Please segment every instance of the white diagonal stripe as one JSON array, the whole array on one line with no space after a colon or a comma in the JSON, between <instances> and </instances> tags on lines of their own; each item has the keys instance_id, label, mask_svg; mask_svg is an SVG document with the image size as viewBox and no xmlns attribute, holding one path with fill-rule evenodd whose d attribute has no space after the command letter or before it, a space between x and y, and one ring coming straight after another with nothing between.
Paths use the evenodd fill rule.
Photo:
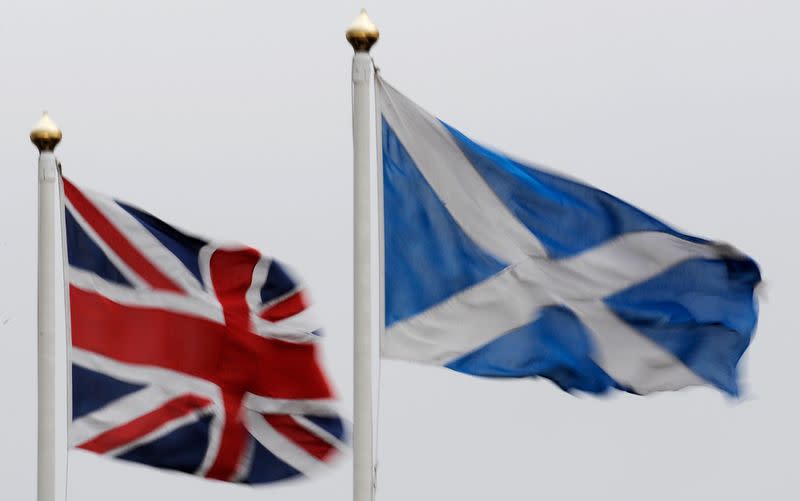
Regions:
<instances>
[{"instance_id":1,"label":"white diagonal stripe","mask_svg":"<svg viewBox=\"0 0 800 501\"><path fill-rule=\"evenodd\" d=\"M318 470L328 468L327 464L313 456L276 430L268 423L262 415L248 409L245 413L245 425L248 430L261 444L277 457L303 474L308 476Z\"/></svg>"},{"instance_id":2,"label":"white diagonal stripe","mask_svg":"<svg viewBox=\"0 0 800 501\"><path fill-rule=\"evenodd\" d=\"M656 391L677 389L688 386L707 384L670 352L661 348L620 318L603 303L599 301L580 303L573 303L569 305L572 310L588 329L593 342L594 353L591 358L615 380L640 394L646 394Z\"/></svg>"},{"instance_id":3,"label":"white diagonal stripe","mask_svg":"<svg viewBox=\"0 0 800 501\"><path fill-rule=\"evenodd\" d=\"M661 367L668 363L675 366L670 372L659 370L661 376L674 376L679 372L683 375L674 381L700 381L697 377L670 353L656 345L608 311L602 302L604 298L655 276L678 263L691 258L708 258L718 256L715 245L696 244L662 232L640 232L626 234L572 258L557 260L542 258L529 258L421 313L391 326L382 340L382 353L385 357L411 360L440 365L444 365L485 345L508 332L533 322L543 307L554 305L565 305L572 309L589 329L598 353L597 363L619 382L643 393L671 382L637 370L652 361L659 361L653 366ZM628 358L623 353L637 355Z\"/></svg>"},{"instance_id":4,"label":"white diagonal stripe","mask_svg":"<svg viewBox=\"0 0 800 501\"><path fill-rule=\"evenodd\" d=\"M193 393L210 399L214 403L206 409L214 415L210 425L209 442L206 454L197 474L203 475L212 465L220 446L222 431L225 421L225 414L220 388L208 381L164 368L142 365L125 363L79 348L71 347L71 361L90 370L105 374L119 380L137 384L151 385L146 390L153 392L145 395L162 395L160 401L151 405L151 410L163 404L168 396L177 396L189 393ZM69 440L72 446L85 442L109 429L101 424L107 421L115 422L123 421L123 417L115 418L116 412L126 412L129 421L148 411L148 404L142 403L143 412L137 414L137 409L118 405L125 397L111 403L108 407L113 414L111 418L99 419L92 413L75 421L70 425ZM78 430L79 436L74 435L76 423L82 420L83 430ZM144 389L136 393L143 393Z\"/></svg>"},{"instance_id":5,"label":"white diagonal stripe","mask_svg":"<svg viewBox=\"0 0 800 501\"><path fill-rule=\"evenodd\" d=\"M330 445L342 452L348 452L349 448L347 444L329 432L302 415L292 415L293 419L299 424L318 437Z\"/></svg>"},{"instance_id":6,"label":"white diagonal stripe","mask_svg":"<svg viewBox=\"0 0 800 501\"><path fill-rule=\"evenodd\" d=\"M644 231L627 233L567 259L539 261L545 270L548 287L555 286L560 294L570 297L605 297L630 286L648 279L685 260L695 258L717 258L721 257L719 245L712 243L707 244L691 242L667 233L656 231Z\"/></svg>"},{"instance_id":7,"label":"white diagonal stripe","mask_svg":"<svg viewBox=\"0 0 800 501\"><path fill-rule=\"evenodd\" d=\"M70 433L70 445L74 447L84 443L108 431L131 421L162 406L166 403L179 395L157 386L150 386L118 399L105 407L84 416L72 422Z\"/></svg>"},{"instance_id":8,"label":"white diagonal stripe","mask_svg":"<svg viewBox=\"0 0 800 501\"><path fill-rule=\"evenodd\" d=\"M65 196L64 200L65 206L81 228L88 236L103 252L110 261L133 286L143 288L147 287L146 282L121 259L95 231L85 220L81 214L73 206Z\"/></svg>"},{"instance_id":9,"label":"white diagonal stripe","mask_svg":"<svg viewBox=\"0 0 800 501\"><path fill-rule=\"evenodd\" d=\"M197 422L202 418L210 414L207 407L202 409L198 409L189 413L168 421L146 434L117 448L105 452L104 455L111 456L120 456L144 444L157 440L182 427Z\"/></svg>"},{"instance_id":10,"label":"white diagonal stripe","mask_svg":"<svg viewBox=\"0 0 800 501\"><path fill-rule=\"evenodd\" d=\"M383 357L410 360L439 365L443 365L484 345L507 332L532 321L542 307L554 303L553 295L536 282L537 277L530 277L530 261L526 261L515 266L511 266L489 279L450 297L445 301L419 314L394 324L387 329L381 341L381 349Z\"/></svg>"},{"instance_id":11,"label":"white diagonal stripe","mask_svg":"<svg viewBox=\"0 0 800 501\"><path fill-rule=\"evenodd\" d=\"M382 114L414 161L418 169L457 223L473 241L483 249L507 264L514 264L530 256L543 256L547 253L536 237L515 217L487 184L465 156L450 134L440 122L395 90L378 76L377 78L378 102Z\"/></svg>"},{"instance_id":12,"label":"white diagonal stripe","mask_svg":"<svg viewBox=\"0 0 800 501\"><path fill-rule=\"evenodd\" d=\"M196 295L200 294L203 288L196 278L177 257L170 251L134 217L112 199L100 194L87 190L81 192L90 200L101 213L113 223L116 229L123 233L130 243L140 251L150 262L154 266L180 286L189 294Z\"/></svg>"},{"instance_id":13,"label":"white diagonal stripe","mask_svg":"<svg viewBox=\"0 0 800 501\"><path fill-rule=\"evenodd\" d=\"M90 370L107 375L119 380L135 384L154 385L164 388L169 395L181 395L187 393L193 393L208 398L213 401L217 412L224 413L221 391L218 386L206 380L168 369L159 367L121 362L99 354L73 346L70 354L71 361Z\"/></svg>"}]
</instances>

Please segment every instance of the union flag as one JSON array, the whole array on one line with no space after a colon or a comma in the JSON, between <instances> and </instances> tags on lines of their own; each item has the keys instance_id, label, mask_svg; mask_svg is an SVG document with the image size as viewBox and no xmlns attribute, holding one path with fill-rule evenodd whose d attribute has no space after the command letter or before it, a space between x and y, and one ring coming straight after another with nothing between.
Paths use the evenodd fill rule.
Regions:
<instances>
[{"instance_id":1,"label":"union flag","mask_svg":"<svg viewBox=\"0 0 800 501\"><path fill-rule=\"evenodd\" d=\"M71 445L100 454L221 480L254 484L308 474L326 464L344 444L345 427L336 410L334 393L318 361L319 331L305 291L280 262L245 246L225 244L186 234L150 214L125 203L81 189L64 178L65 213L72 340L73 423L70 432Z\"/></svg>"}]
</instances>

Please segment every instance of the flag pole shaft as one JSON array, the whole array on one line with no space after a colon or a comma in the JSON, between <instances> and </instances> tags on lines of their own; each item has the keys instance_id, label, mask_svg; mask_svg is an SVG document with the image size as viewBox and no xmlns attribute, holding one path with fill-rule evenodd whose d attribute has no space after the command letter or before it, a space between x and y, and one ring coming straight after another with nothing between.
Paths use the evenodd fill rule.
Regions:
<instances>
[{"instance_id":1,"label":"flag pole shaft","mask_svg":"<svg viewBox=\"0 0 800 501\"><path fill-rule=\"evenodd\" d=\"M56 193L55 189L57 176L56 160L53 151L42 151L39 156L38 171L38 299L37 313L38 335L38 420L37 461L37 501L55 501L55 495L55 311L55 217Z\"/></svg>"},{"instance_id":2,"label":"flag pole shaft","mask_svg":"<svg viewBox=\"0 0 800 501\"><path fill-rule=\"evenodd\" d=\"M373 418L372 382L371 284L370 179L370 88L372 65L369 53L358 52L354 55L352 65L353 87L354 197L354 427L353 436L354 458L354 501L371 501L373 486Z\"/></svg>"},{"instance_id":3,"label":"flag pole shaft","mask_svg":"<svg viewBox=\"0 0 800 501\"><path fill-rule=\"evenodd\" d=\"M58 176L57 161L53 150L61 139L61 132L45 113L31 132L30 138L39 150L38 171L38 218L37 313L37 501L55 501L55 305L55 259L56 229L55 208L58 201L56 188Z\"/></svg>"},{"instance_id":4,"label":"flag pole shaft","mask_svg":"<svg viewBox=\"0 0 800 501\"><path fill-rule=\"evenodd\" d=\"M373 389L371 293L371 243L370 220L371 213L370 158L371 119L370 93L373 76L373 66L369 51L378 39L378 31L363 9L346 33L346 38L353 48L352 73L354 176L354 325L354 362L353 495L354 501L372 501L374 494L373 398Z\"/></svg>"}]
</instances>

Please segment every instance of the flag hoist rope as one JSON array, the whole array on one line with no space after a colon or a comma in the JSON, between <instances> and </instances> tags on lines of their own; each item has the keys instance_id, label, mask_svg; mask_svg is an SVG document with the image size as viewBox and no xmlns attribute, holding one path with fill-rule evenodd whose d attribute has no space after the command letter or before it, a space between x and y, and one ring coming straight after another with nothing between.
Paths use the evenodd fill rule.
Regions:
<instances>
[{"instance_id":1,"label":"flag hoist rope","mask_svg":"<svg viewBox=\"0 0 800 501\"><path fill-rule=\"evenodd\" d=\"M73 413L72 388L72 367L71 358L72 348L71 325L71 314L68 273L69 268L65 218L65 197L63 180L61 170L61 163L57 162L59 208L62 268L63 297L64 301L65 323L64 327L66 340L65 348L66 356L66 412L65 419L67 448L71 445L70 434ZM64 485L65 499L69 488L69 455L65 459Z\"/></svg>"},{"instance_id":2,"label":"flag hoist rope","mask_svg":"<svg viewBox=\"0 0 800 501\"><path fill-rule=\"evenodd\" d=\"M373 401L373 371L371 269L371 212L370 157L371 119L370 97L373 78L373 68L369 50L379 37L378 30L363 10L347 31L346 37L355 51L352 64L353 133L354 161L354 343L354 364L353 487L354 501L372 501L374 494Z\"/></svg>"}]
</instances>

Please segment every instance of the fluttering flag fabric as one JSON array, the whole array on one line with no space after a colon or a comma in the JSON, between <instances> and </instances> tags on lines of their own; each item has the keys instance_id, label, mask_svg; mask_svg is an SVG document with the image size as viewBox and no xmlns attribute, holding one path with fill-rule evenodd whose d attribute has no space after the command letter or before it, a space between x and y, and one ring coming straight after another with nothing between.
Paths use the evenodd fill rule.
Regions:
<instances>
[{"instance_id":1,"label":"fluttering flag fabric","mask_svg":"<svg viewBox=\"0 0 800 501\"><path fill-rule=\"evenodd\" d=\"M385 329L381 339L381 356L443 366L468 374L490 377L545 377L565 390L599 393L615 388L637 394L708 384L732 395L738 395L737 364L750 342L758 318L754 289L761 279L757 263L731 246L686 235L610 194L537 167L524 164L477 143L426 112L378 77L377 87L383 183Z\"/></svg>"},{"instance_id":2,"label":"fluttering flag fabric","mask_svg":"<svg viewBox=\"0 0 800 501\"><path fill-rule=\"evenodd\" d=\"M314 319L305 289L294 280L280 261L263 256L252 248L219 243L183 233L150 214L125 203L81 189L64 178L65 212L72 342L72 372L73 420L70 431L70 445L100 454L226 481L259 484L311 473L327 463L344 444L345 428L336 410L335 395L318 361L319 328Z\"/></svg>"}]
</instances>

